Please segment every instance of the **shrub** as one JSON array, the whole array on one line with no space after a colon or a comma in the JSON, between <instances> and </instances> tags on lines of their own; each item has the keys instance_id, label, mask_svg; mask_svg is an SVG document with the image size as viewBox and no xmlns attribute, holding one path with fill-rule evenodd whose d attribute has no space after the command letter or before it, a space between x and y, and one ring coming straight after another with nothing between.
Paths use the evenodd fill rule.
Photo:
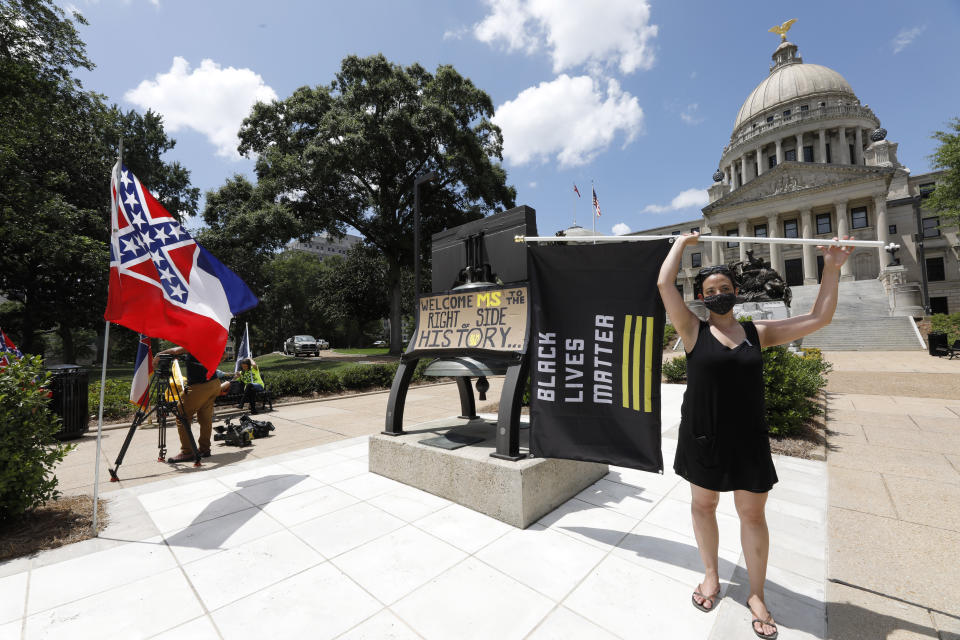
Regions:
<instances>
[{"instance_id":1,"label":"shrub","mask_svg":"<svg viewBox=\"0 0 960 640\"><path fill-rule=\"evenodd\" d=\"M354 365L341 370L340 377L344 389L357 390L388 387L392 384L397 368L397 364L374 364L370 365Z\"/></svg>"},{"instance_id":2,"label":"shrub","mask_svg":"<svg viewBox=\"0 0 960 640\"><path fill-rule=\"evenodd\" d=\"M686 379L686 373L687 365L686 356L682 355L665 361L662 366L662 375L669 381L675 383L680 382Z\"/></svg>"},{"instance_id":3,"label":"shrub","mask_svg":"<svg viewBox=\"0 0 960 640\"><path fill-rule=\"evenodd\" d=\"M822 412L816 401L816 396L826 385L827 381L825 375L833 368L823 358L819 351L811 349L806 351L803 356L792 354L784 345L763 349L765 400L766 398L766 417L771 435L780 437L789 436L797 432L807 420Z\"/></svg>"},{"instance_id":4,"label":"shrub","mask_svg":"<svg viewBox=\"0 0 960 640\"><path fill-rule=\"evenodd\" d=\"M663 341L662 347L665 348L677 337L677 332L674 326L670 324L666 324L664 328Z\"/></svg>"},{"instance_id":5,"label":"shrub","mask_svg":"<svg viewBox=\"0 0 960 640\"><path fill-rule=\"evenodd\" d=\"M50 375L42 369L42 357L28 355L0 370L0 484L0 522L14 518L58 496L57 481L52 469L73 447L59 443L53 436L60 429L59 418L49 410L48 391L45 387Z\"/></svg>"},{"instance_id":6,"label":"shrub","mask_svg":"<svg viewBox=\"0 0 960 640\"><path fill-rule=\"evenodd\" d=\"M948 344L952 345L954 341L960 339L960 312L950 314L936 314L931 317L931 333L945 333L948 337Z\"/></svg>"},{"instance_id":7,"label":"shrub","mask_svg":"<svg viewBox=\"0 0 960 640\"><path fill-rule=\"evenodd\" d=\"M130 381L107 378L104 395L104 411L103 415L105 420L110 419L114 420L133 415L136 408L129 400L131 385ZM89 385L88 396L88 404L92 415L98 416L100 395L100 381L96 380Z\"/></svg>"}]
</instances>

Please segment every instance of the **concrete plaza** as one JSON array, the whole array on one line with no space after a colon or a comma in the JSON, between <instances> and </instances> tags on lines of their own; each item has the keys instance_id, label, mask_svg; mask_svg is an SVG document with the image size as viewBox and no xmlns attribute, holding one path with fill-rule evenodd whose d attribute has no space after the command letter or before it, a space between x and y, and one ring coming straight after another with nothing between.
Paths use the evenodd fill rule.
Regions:
<instances>
[{"instance_id":1,"label":"concrete plaza","mask_svg":"<svg viewBox=\"0 0 960 640\"><path fill-rule=\"evenodd\" d=\"M663 385L664 475L612 467L609 474L524 531L367 471L367 435L382 430L386 393L282 406L265 417L278 426L275 435L242 452L215 450L200 470L157 464L155 429L138 434L121 470L122 483L102 483L110 503L111 526L98 538L0 565L0 639L52 637L195 638L297 637L346 638L751 638L750 615L744 603L748 588L735 511L729 494L720 503L722 598L715 613L703 614L690 605L690 593L702 576L689 516L689 488L670 470L683 386ZM960 588L954 559L960 556L960 400L831 394L828 426L832 430L827 463L775 457L780 480L767 502L772 545L766 599L780 626L780 638L957 638ZM457 413L457 390L453 384L411 388L406 419L408 428ZM88 437L57 472L69 491L89 492L95 452ZM104 480L127 429L107 429L100 471Z\"/></svg>"}]
</instances>

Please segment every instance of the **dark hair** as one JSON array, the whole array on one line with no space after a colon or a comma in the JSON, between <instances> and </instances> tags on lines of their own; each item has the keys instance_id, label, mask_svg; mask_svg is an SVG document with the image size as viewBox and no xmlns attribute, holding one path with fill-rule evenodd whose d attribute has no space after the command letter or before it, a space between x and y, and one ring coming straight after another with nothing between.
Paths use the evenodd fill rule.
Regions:
<instances>
[{"instance_id":1,"label":"dark hair","mask_svg":"<svg viewBox=\"0 0 960 640\"><path fill-rule=\"evenodd\" d=\"M739 283L737 278L733 271L725 264L703 267L698 273L694 281L694 295L695 297L702 293L702 286L704 281L710 276L719 274L727 277L735 289L739 288Z\"/></svg>"},{"instance_id":2,"label":"dark hair","mask_svg":"<svg viewBox=\"0 0 960 640\"><path fill-rule=\"evenodd\" d=\"M240 365L246 364L248 367L252 369L252 359L250 358L244 358L244 359L240 361Z\"/></svg>"}]
</instances>

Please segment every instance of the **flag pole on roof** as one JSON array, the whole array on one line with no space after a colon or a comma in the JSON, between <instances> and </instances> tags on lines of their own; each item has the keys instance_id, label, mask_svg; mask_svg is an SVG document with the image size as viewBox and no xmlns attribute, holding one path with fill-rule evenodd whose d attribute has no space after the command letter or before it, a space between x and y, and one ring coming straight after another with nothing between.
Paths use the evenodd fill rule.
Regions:
<instances>
[{"instance_id":1,"label":"flag pole on roof","mask_svg":"<svg viewBox=\"0 0 960 640\"><path fill-rule=\"evenodd\" d=\"M98 513L99 475L102 440L103 412L104 404L106 370L109 348L110 321L106 320L105 324L103 354L99 398L96 447L95 476L93 498L92 535L98 538ZM111 212L109 219L111 230L111 245L116 244L113 222L117 206L115 189L111 187L110 197L111 205ZM113 178L111 182L115 184L116 174L122 168L123 146L123 137L121 134L118 145L118 159L113 171Z\"/></svg>"}]
</instances>

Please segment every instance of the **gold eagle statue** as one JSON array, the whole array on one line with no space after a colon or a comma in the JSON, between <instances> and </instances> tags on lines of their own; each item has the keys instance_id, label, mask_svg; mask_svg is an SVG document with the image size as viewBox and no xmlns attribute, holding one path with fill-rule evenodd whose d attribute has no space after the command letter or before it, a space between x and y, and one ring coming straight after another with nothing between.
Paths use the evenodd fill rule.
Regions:
<instances>
[{"instance_id":1,"label":"gold eagle statue","mask_svg":"<svg viewBox=\"0 0 960 640\"><path fill-rule=\"evenodd\" d=\"M784 42L786 41L786 35L792 26L798 19L791 19L778 26L774 26L767 31L775 33L781 36L781 41Z\"/></svg>"}]
</instances>

